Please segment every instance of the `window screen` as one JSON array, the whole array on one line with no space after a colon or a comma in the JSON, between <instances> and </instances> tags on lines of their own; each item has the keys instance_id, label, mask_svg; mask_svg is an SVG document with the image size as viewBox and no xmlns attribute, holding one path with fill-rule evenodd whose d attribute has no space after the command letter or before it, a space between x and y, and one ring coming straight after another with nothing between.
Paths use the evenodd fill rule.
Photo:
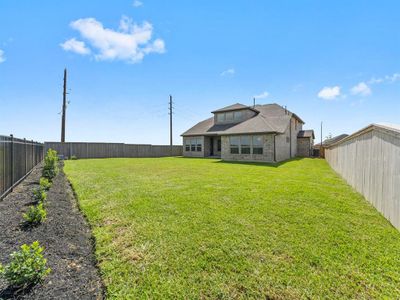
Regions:
<instances>
[{"instance_id":1,"label":"window screen","mask_svg":"<svg viewBox=\"0 0 400 300\"><path fill-rule=\"evenodd\" d=\"M238 136L234 136L229 138L230 142L230 153L233 154L239 154L239 146L240 138Z\"/></svg>"},{"instance_id":2,"label":"window screen","mask_svg":"<svg viewBox=\"0 0 400 300\"><path fill-rule=\"evenodd\" d=\"M190 139L185 139L185 151L190 151Z\"/></svg>"},{"instance_id":3,"label":"window screen","mask_svg":"<svg viewBox=\"0 0 400 300\"><path fill-rule=\"evenodd\" d=\"M191 139L191 151L196 151L196 139Z\"/></svg>"},{"instance_id":4,"label":"window screen","mask_svg":"<svg viewBox=\"0 0 400 300\"><path fill-rule=\"evenodd\" d=\"M252 139L253 150L253 154L263 154L263 141L262 136L253 136Z\"/></svg>"},{"instance_id":5,"label":"window screen","mask_svg":"<svg viewBox=\"0 0 400 300\"><path fill-rule=\"evenodd\" d=\"M250 145L251 137L249 136L241 136L240 140L241 146L241 154L250 154Z\"/></svg>"},{"instance_id":6,"label":"window screen","mask_svg":"<svg viewBox=\"0 0 400 300\"><path fill-rule=\"evenodd\" d=\"M202 150L202 145L201 138L197 138L196 141L196 150L199 152L203 151Z\"/></svg>"}]
</instances>

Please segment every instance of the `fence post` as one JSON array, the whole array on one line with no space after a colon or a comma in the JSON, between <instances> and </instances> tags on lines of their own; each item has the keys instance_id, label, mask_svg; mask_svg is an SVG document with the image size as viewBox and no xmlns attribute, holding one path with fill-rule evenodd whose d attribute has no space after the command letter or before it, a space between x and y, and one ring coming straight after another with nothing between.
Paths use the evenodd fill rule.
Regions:
<instances>
[{"instance_id":1,"label":"fence post","mask_svg":"<svg viewBox=\"0 0 400 300\"><path fill-rule=\"evenodd\" d=\"M12 187L14 184L14 139L13 134L10 134L11 142L11 152L10 150L11 157L10 162L11 160L11 181ZM13 189L10 190L13 191Z\"/></svg>"},{"instance_id":2,"label":"fence post","mask_svg":"<svg viewBox=\"0 0 400 300\"><path fill-rule=\"evenodd\" d=\"M34 149L35 151L34 147L33 140L31 140L32 152L31 157L32 155L32 161L31 165L32 167L35 165L34 156L34 151L35 153Z\"/></svg>"},{"instance_id":3,"label":"fence post","mask_svg":"<svg viewBox=\"0 0 400 300\"><path fill-rule=\"evenodd\" d=\"M24 143L25 159L25 173L26 175L28 171L27 160L27 147L26 138L24 138Z\"/></svg>"}]
</instances>

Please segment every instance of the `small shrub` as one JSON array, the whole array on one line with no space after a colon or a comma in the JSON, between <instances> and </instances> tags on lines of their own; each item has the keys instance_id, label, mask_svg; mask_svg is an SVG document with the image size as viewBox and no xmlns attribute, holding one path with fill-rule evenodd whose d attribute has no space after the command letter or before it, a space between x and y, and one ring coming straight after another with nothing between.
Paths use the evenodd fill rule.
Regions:
<instances>
[{"instance_id":1,"label":"small shrub","mask_svg":"<svg viewBox=\"0 0 400 300\"><path fill-rule=\"evenodd\" d=\"M44 251L44 247L40 247L38 240L29 245L25 244L21 246L21 250L14 252L10 255L11 261L8 265L4 266L0 265L0 276L7 280L11 285L19 287L27 286L36 283L40 281L50 273L51 269L46 267L47 260L43 256L42 252Z\"/></svg>"},{"instance_id":2,"label":"small shrub","mask_svg":"<svg viewBox=\"0 0 400 300\"><path fill-rule=\"evenodd\" d=\"M77 156L73 155L70 157L70 160L77 160L78 159Z\"/></svg>"},{"instance_id":3,"label":"small shrub","mask_svg":"<svg viewBox=\"0 0 400 300\"><path fill-rule=\"evenodd\" d=\"M57 153L55 150L49 149L45 157L44 162L43 172L43 176L51 181L58 173L58 158Z\"/></svg>"},{"instance_id":4,"label":"small shrub","mask_svg":"<svg viewBox=\"0 0 400 300\"><path fill-rule=\"evenodd\" d=\"M40 180L40 186L42 190L48 191L50 188L52 184L47 178L43 177L41 177Z\"/></svg>"},{"instance_id":5,"label":"small shrub","mask_svg":"<svg viewBox=\"0 0 400 300\"><path fill-rule=\"evenodd\" d=\"M35 189L34 188L33 194L34 198L39 202L43 202L46 201L47 197L47 193L41 186Z\"/></svg>"},{"instance_id":6,"label":"small shrub","mask_svg":"<svg viewBox=\"0 0 400 300\"><path fill-rule=\"evenodd\" d=\"M41 223L44 222L47 216L47 213L43 205L43 203L39 203L38 205L34 206L30 206L28 212L23 214L23 218L24 218L27 224L32 225L36 225Z\"/></svg>"}]
</instances>

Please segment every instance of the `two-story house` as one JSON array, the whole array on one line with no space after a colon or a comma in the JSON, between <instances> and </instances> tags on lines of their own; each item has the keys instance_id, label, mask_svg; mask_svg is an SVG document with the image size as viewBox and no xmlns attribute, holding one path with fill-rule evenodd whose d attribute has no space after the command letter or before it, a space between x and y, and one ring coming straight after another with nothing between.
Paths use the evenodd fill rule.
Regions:
<instances>
[{"instance_id":1,"label":"two-story house","mask_svg":"<svg viewBox=\"0 0 400 300\"><path fill-rule=\"evenodd\" d=\"M277 104L272 104L249 106L238 103L227 107L213 111L213 117L200 122L182 134L183 140L183 155L187 157L220 157L224 160L279 162L297 156L311 156L314 137L314 130L303 130L304 121L300 117Z\"/></svg>"}]
</instances>

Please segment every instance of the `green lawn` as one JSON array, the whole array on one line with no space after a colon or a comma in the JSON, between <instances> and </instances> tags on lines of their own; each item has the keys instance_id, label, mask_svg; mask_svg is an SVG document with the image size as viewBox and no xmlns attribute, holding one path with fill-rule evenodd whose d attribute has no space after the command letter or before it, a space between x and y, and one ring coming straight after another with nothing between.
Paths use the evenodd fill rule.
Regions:
<instances>
[{"instance_id":1,"label":"green lawn","mask_svg":"<svg viewBox=\"0 0 400 300\"><path fill-rule=\"evenodd\" d=\"M150 298L161 299L236 299L240 298L277 299L321 298L340 299L400 298L400 234L378 212L331 170L325 161L317 159L293 160L279 165L227 163L218 160L181 158L160 158L156 159L102 159L66 161L65 170L78 196L82 209L92 226L97 245L96 252L109 298L122 299Z\"/></svg>"}]
</instances>

